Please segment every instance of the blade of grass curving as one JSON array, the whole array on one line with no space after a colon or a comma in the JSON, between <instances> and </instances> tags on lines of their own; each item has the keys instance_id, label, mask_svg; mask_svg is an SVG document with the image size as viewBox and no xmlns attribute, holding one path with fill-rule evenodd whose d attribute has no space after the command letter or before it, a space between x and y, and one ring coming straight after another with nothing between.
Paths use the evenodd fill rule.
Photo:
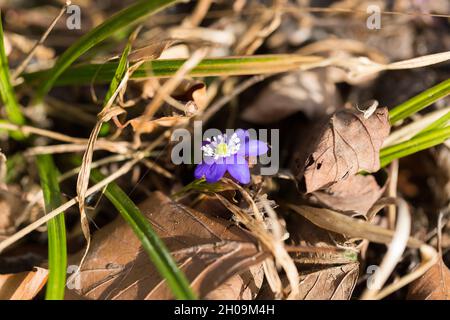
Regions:
<instances>
[{"instance_id":1,"label":"blade of grass curving","mask_svg":"<svg viewBox=\"0 0 450 320\"><path fill-rule=\"evenodd\" d=\"M154 231L150 223L143 215L138 208L120 187L114 183L110 183L105 190L105 195L116 208L124 219L130 226L141 242L143 247L148 254L151 260L161 275L166 280L174 295L178 299L196 299L195 295L190 287L189 283L185 276L177 266L170 253L163 242ZM105 178L98 170L91 170L91 178L96 184Z\"/></svg>"},{"instance_id":2,"label":"blade of grass curving","mask_svg":"<svg viewBox=\"0 0 450 320\"><path fill-rule=\"evenodd\" d=\"M1 19L1 10L0 13L0 93L1 99L5 106L6 114L9 120L14 123L20 125L25 123L25 119L22 113L14 92L11 82L10 78L8 61L6 55L4 41L4 37L2 24ZM19 139L23 138L23 135L17 132L12 133L13 138Z\"/></svg>"},{"instance_id":3,"label":"blade of grass curving","mask_svg":"<svg viewBox=\"0 0 450 320\"><path fill-rule=\"evenodd\" d=\"M450 79L448 79L424 91L399 105L394 108L389 112L390 116L390 121L392 125L414 114L435 102L436 101L450 94Z\"/></svg>"},{"instance_id":4,"label":"blade of grass curving","mask_svg":"<svg viewBox=\"0 0 450 320\"><path fill-rule=\"evenodd\" d=\"M91 48L124 27L129 27L139 23L149 16L181 0L141 0L117 13L106 20L101 24L83 36L63 53L52 68L46 73L46 79L39 88L37 93L36 100L40 101L53 86L54 83L63 72L79 57Z\"/></svg>"},{"instance_id":5,"label":"blade of grass curving","mask_svg":"<svg viewBox=\"0 0 450 320\"><path fill-rule=\"evenodd\" d=\"M382 167L385 166L394 160L398 159L417 152L431 147L435 146L444 142L450 138L450 126L447 127L430 130L419 135L407 141L391 146L384 148L380 151L380 163Z\"/></svg>"},{"instance_id":6,"label":"blade of grass curving","mask_svg":"<svg viewBox=\"0 0 450 320\"><path fill-rule=\"evenodd\" d=\"M251 75L273 73L295 70L303 66L317 65L324 58L313 56L292 55L286 54L278 55L264 55L242 56L203 59L199 64L187 74L194 77L222 76ZM54 85L80 85L93 83L109 83L113 77L118 65L117 61L101 64L83 64L71 67L64 72L54 83ZM141 80L153 77L160 78L165 78L173 76L187 59L161 59L144 62L130 77L134 80ZM24 74L23 77L27 83L31 84L36 83L40 83L46 71L41 71L37 72Z\"/></svg>"},{"instance_id":7,"label":"blade of grass curving","mask_svg":"<svg viewBox=\"0 0 450 320\"><path fill-rule=\"evenodd\" d=\"M60 214L47 222L48 235L48 246L49 274L45 298L48 300L60 300L64 299L64 294L66 282L67 258L66 234L64 214ZM37 158L37 164L43 192L45 206L45 210L49 212L61 205L61 195L58 182L58 172L50 155L39 155Z\"/></svg>"}]
</instances>

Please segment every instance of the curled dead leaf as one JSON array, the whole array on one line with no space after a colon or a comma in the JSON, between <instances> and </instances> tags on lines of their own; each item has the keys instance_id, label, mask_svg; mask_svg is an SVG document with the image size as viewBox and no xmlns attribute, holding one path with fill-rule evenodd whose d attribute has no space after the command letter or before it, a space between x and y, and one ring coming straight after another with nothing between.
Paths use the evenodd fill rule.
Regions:
<instances>
[{"instance_id":1,"label":"curled dead leaf","mask_svg":"<svg viewBox=\"0 0 450 320\"><path fill-rule=\"evenodd\" d=\"M48 270L42 268L36 267L33 271L10 274L0 275L0 300L31 300L38 294L45 284L47 280L48 274Z\"/></svg>"},{"instance_id":2,"label":"curled dead leaf","mask_svg":"<svg viewBox=\"0 0 450 320\"><path fill-rule=\"evenodd\" d=\"M445 265L441 257L438 262L434 265L423 275L418 279L413 282L409 286L408 294L407 298L411 300L450 300L450 271Z\"/></svg>"},{"instance_id":3,"label":"curled dead leaf","mask_svg":"<svg viewBox=\"0 0 450 320\"><path fill-rule=\"evenodd\" d=\"M378 108L368 119L364 118L364 114L358 111L344 110L336 112L318 134L318 138L301 154L296 158L295 174L298 181L304 181L307 193L326 188L361 171L374 172L380 169L379 152L384 140L388 136L390 129L387 108Z\"/></svg>"}]
</instances>

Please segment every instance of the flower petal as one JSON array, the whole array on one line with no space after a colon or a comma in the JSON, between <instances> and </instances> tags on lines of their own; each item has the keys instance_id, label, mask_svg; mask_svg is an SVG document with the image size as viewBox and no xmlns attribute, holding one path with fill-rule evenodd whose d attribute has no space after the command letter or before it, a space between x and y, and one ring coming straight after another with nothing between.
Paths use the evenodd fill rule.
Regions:
<instances>
[{"instance_id":1,"label":"flower petal","mask_svg":"<svg viewBox=\"0 0 450 320\"><path fill-rule=\"evenodd\" d=\"M226 171L227 167L227 165L223 164L213 163L209 168L205 175L206 181L209 183L213 183L218 181L222 178Z\"/></svg>"},{"instance_id":2,"label":"flower petal","mask_svg":"<svg viewBox=\"0 0 450 320\"><path fill-rule=\"evenodd\" d=\"M246 155L251 156L256 156L267 153L268 149L268 147L266 143L262 141L258 140L252 140L248 142L248 146L247 150Z\"/></svg>"},{"instance_id":3,"label":"flower petal","mask_svg":"<svg viewBox=\"0 0 450 320\"><path fill-rule=\"evenodd\" d=\"M248 137L248 132L246 130L240 129L236 129L234 133L236 133L237 137L240 139L241 143L245 141L244 140Z\"/></svg>"},{"instance_id":4,"label":"flower petal","mask_svg":"<svg viewBox=\"0 0 450 320\"><path fill-rule=\"evenodd\" d=\"M237 153L239 155L240 155L244 156L246 153L246 149L248 149L248 147L249 135L247 130L239 129L238 128L235 132L240 140L240 147Z\"/></svg>"},{"instance_id":5,"label":"flower petal","mask_svg":"<svg viewBox=\"0 0 450 320\"><path fill-rule=\"evenodd\" d=\"M227 165L227 169L230 175L238 181L243 184L247 184L250 183L250 172L247 161L245 164L233 164Z\"/></svg>"},{"instance_id":6,"label":"flower petal","mask_svg":"<svg viewBox=\"0 0 450 320\"><path fill-rule=\"evenodd\" d=\"M209 170L212 164L204 163L205 162L198 164L195 170L194 175L196 179L199 179L205 176Z\"/></svg>"}]
</instances>

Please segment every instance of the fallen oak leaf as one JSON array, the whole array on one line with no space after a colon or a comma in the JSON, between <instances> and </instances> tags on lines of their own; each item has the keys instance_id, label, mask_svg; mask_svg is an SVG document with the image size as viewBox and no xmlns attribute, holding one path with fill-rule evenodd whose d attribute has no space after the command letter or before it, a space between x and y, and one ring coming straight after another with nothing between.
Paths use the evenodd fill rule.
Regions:
<instances>
[{"instance_id":1,"label":"fallen oak leaf","mask_svg":"<svg viewBox=\"0 0 450 320\"><path fill-rule=\"evenodd\" d=\"M353 216L361 215L367 218L367 214L372 207L380 198L385 190L385 186L381 187L378 184L375 178L371 175L354 175L346 179L337 182L327 189L315 191L312 194L320 203L333 210L351 214Z\"/></svg>"},{"instance_id":2,"label":"fallen oak leaf","mask_svg":"<svg viewBox=\"0 0 450 320\"><path fill-rule=\"evenodd\" d=\"M299 286L300 288L300 294L299 299L304 300L346 300L350 299L359 275L359 263L351 263L340 266L336 266L319 270L306 274L301 274Z\"/></svg>"},{"instance_id":3,"label":"fallen oak leaf","mask_svg":"<svg viewBox=\"0 0 450 320\"><path fill-rule=\"evenodd\" d=\"M409 285L407 299L412 300L450 300L450 271L445 265L441 258L439 258L439 261L432 266L424 275L417 279Z\"/></svg>"},{"instance_id":4,"label":"fallen oak leaf","mask_svg":"<svg viewBox=\"0 0 450 320\"><path fill-rule=\"evenodd\" d=\"M141 211L150 221L159 235L171 251L174 258L191 283L192 287L200 297L205 297L218 287L233 277L247 271L254 265L259 265L268 256L259 250L255 239L237 226L225 220L213 218L172 201L162 193L156 192L140 205ZM91 249L77 279L78 287L72 291L85 298L96 299L168 299L173 298L171 291L149 260L147 255L141 248L140 242L126 223L119 218L93 235ZM72 264L79 260L79 255L72 257ZM235 299L239 296L233 296L228 299Z\"/></svg>"},{"instance_id":5,"label":"fallen oak leaf","mask_svg":"<svg viewBox=\"0 0 450 320\"><path fill-rule=\"evenodd\" d=\"M319 268L300 273L299 292L298 296L295 298L298 300L349 300L351 297L359 276L359 263L355 262L342 265ZM271 300L275 298L273 294L267 286L263 286L261 293L258 297L258 299ZM286 276L282 275L283 282L286 282Z\"/></svg>"},{"instance_id":6,"label":"fallen oak leaf","mask_svg":"<svg viewBox=\"0 0 450 320\"><path fill-rule=\"evenodd\" d=\"M307 193L328 187L361 171L374 172L380 169L379 152L384 140L388 136L390 129L387 108L378 108L367 120L362 113L357 111L343 110L335 113L321 130L316 141L312 143L307 151L297 157L294 172L298 181L304 181Z\"/></svg>"}]
</instances>

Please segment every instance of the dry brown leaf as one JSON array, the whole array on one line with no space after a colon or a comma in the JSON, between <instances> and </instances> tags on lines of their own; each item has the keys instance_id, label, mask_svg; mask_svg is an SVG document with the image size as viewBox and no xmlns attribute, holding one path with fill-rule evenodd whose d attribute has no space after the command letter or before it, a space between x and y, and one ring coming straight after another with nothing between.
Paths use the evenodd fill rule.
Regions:
<instances>
[{"instance_id":1,"label":"dry brown leaf","mask_svg":"<svg viewBox=\"0 0 450 320\"><path fill-rule=\"evenodd\" d=\"M212 291L217 288L223 292L223 286L236 284L236 276L247 272L247 279L242 276L241 286L248 286L248 271L250 267L259 265L266 257L265 253L259 251L255 239L247 233L230 222L220 219L211 217L172 201L162 193L156 192L140 205L141 212L150 220L156 231L173 254L174 258L191 283L192 287L200 297L218 297ZM76 293L90 299L169 299L173 297L169 288L160 276L141 247L140 242L126 223L120 217L94 234L90 251L81 270L79 281L80 286ZM235 299L242 298L242 290L227 290L229 296L222 296L223 299ZM251 286L258 288L262 281L255 276ZM79 254L72 259L73 262L79 261ZM254 297L255 293L245 295Z\"/></svg>"},{"instance_id":2,"label":"dry brown leaf","mask_svg":"<svg viewBox=\"0 0 450 320\"><path fill-rule=\"evenodd\" d=\"M352 263L339 266L337 266L316 271L310 273L305 275L301 275L301 280L299 285L300 289L300 294L299 299L304 300L348 300L351 296L359 274L359 263Z\"/></svg>"},{"instance_id":3,"label":"dry brown leaf","mask_svg":"<svg viewBox=\"0 0 450 320\"><path fill-rule=\"evenodd\" d=\"M421 277L410 284L407 298L411 300L450 300L450 271L445 265L441 257L438 262L432 267Z\"/></svg>"},{"instance_id":4,"label":"dry brown leaf","mask_svg":"<svg viewBox=\"0 0 450 320\"><path fill-rule=\"evenodd\" d=\"M302 112L310 118L313 118L334 112L338 106L340 98L333 83L327 81L326 72L321 71L305 71L291 72L269 84L256 99L254 103L244 110L242 117L245 121L261 124L266 124L276 122L298 112Z\"/></svg>"},{"instance_id":5,"label":"dry brown leaf","mask_svg":"<svg viewBox=\"0 0 450 320\"><path fill-rule=\"evenodd\" d=\"M295 174L298 180L305 182L306 192L311 192L328 187L361 171L374 172L380 169L379 151L390 130L387 108L379 108L366 120L362 112L346 110L336 112L331 118L325 127L319 132L317 140L310 145L308 150L297 157L296 161Z\"/></svg>"},{"instance_id":6,"label":"dry brown leaf","mask_svg":"<svg viewBox=\"0 0 450 320\"><path fill-rule=\"evenodd\" d=\"M171 127L187 123L191 117L185 116L180 116L176 115L178 116L173 116L163 117L143 123L143 125L141 121L142 118L140 117L135 118L129 121L129 123L135 131L139 126L142 133L149 133L153 132L156 128L161 127Z\"/></svg>"},{"instance_id":7,"label":"dry brown leaf","mask_svg":"<svg viewBox=\"0 0 450 320\"><path fill-rule=\"evenodd\" d=\"M45 284L47 280L48 274L48 270L42 268L36 267L33 271L10 274L0 275L0 300L31 300L38 294Z\"/></svg>"},{"instance_id":8,"label":"dry brown leaf","mask_svg":"<svg viewBox=\"0 0 450 320\"><path fill-rule=\"evenodd\" d=\"M197 109L202 110L206 107L208 100L206 86L204 82L196 80L192 80L184 79L179 85L172 93L171 96L178 100L185 101L192 101L196 105Z\"/></svg>"},{"instance_id":9,"label":"dry brown leaf","mask_svg":"<svg viewBox=\"0 0 450 320\"><path fill-rule=\"evenodd\" d=\"M300 270L306 271L309 270L306 265L318 267L321 265L340 265L357 262L357 251L356 247L353 243L349 243L343 235L322 229L311 222L302 216L298 215L291 215L287 221L288 231L291 236L292 245L290 251L293 258L296 263L301 265ZM305 248L309 248L309 251L303 250ZM297 247L301 250L296 250Z\"/></svg>"},{"instance_id":10,"label":"dry brown leaf","mask_svg":"<svg viewBox=\"0 0 450 320\"><path fill-rule=\"evenodd\" d=\"M313 192L312 195L319 200L320 203L331 209L344 212L348 212L352 215L366 215L370 209L382 195L385 188L378 185L375 178L371 175L366 176L360 175L353 175L347 179L339 181L331 186L330 188Z\"/></svg>"},{"instance_id":11,"label":"dry brown leaf","mask_svg":"<svg viewBox=\"0 0 450 320\"><path fill-rule=\"evenodd\" d=\"M156 59L159 58L163 51L174 42L171 40L158 40L160 41L156 41L149 45L133 50L128 56L129 61L148 60Z\"/></svg>"}]
</instances>

